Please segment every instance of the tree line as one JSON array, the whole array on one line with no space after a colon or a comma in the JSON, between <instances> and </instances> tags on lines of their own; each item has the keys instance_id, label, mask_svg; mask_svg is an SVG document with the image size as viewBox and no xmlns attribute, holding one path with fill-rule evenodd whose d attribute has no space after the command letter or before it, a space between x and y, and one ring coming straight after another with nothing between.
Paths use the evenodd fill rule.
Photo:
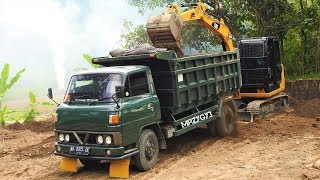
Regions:
<instances>
[{"instance_id":1,"label":"tree line","mask_svg":"<svg viewBox=\"0 0 320 180\"><path fill-rule=\"evenodd\" d=\"M214 12L214 16L222 17L231 30L237 40L248 37L274 36L279 37L281 53L281 57L286 69L287 77L292 79L301 78L320 78L320 0L223 0L219 2L212 0L208 0L204 2L211 6L220 6L219 10ZM206 28L200 26L195 22L186 23L183 33L184 46L199 51L210 51L215 49L215 45L220 44L216 36L208 32ZM124 47L128 48L146 42L150 42L146 32L145 25L140 25L134 26L129 20L124 20L120 41ZM172 0L127 0L128 4L138 7L140 13L144 13L158 7L164 7L169 4L176 2ZM186 0L180 0L179 3L189 3L194 1Z\"/></svg>"}]
</instances>

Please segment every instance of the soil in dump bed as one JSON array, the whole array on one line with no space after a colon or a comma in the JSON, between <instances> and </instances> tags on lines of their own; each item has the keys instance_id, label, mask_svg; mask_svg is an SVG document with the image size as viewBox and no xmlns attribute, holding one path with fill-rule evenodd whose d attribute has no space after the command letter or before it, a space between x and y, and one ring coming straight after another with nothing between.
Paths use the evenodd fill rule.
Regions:
<instances>
[{"instance_id":1,"label":"soil in dump bed","mask_svg":"<svg viewBox=\"0 0 320 180\"><path fill-rule=\"evenodd\" d=\"M49 121L35 121L27 123L24 124L16 123L5 126L4 128L10 130L28 130L39 133L52 132L53 132L54 126L53 122Z\"/></svg>"},{"instance_id":2,"label":"soil in dump bed","mask_svg":"<svg viewBox=\"0 0 320 180\"><path fill-rule=\"evenodd\" d=\"M290 102L291 107L295 110L294 111L293 113L297 116L306 118L310 118L314 119L320 117L320 99L313 99L315 100L310 100L296 101L294 100Z\"/></svg>"}]
</instances>

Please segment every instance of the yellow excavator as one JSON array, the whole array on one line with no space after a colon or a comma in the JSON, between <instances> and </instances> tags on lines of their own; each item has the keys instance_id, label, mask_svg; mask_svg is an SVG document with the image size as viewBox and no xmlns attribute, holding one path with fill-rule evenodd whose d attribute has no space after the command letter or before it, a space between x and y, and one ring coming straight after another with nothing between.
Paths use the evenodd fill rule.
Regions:
<instances>
[{"instance_id":1,"label":"yellow excavator","mask_svg":"<svg viewBox=\"0 0 320 180\"><path fill-rule=\"evenodd\" d=\"M274 37L261 37L257 38L241 39L239 42L239 52L241 65L242 81L242 89L234 95L234 103L237 108L240 119L253 121L255 116L265 116L275 111L280 109L288 104L288 95L284 93L285 85L284 68L280 60L279 40ZM219 6L212 7L206 3L198 2L199 3L177 4L168 5L166 12L162 15L149 17L147 24L147 32L154 46L160 48L166 48L175 51L180 58L184 56L183 50L182 33L183 24L187 21L196 21L203 26L219 37L224 51L234 51L233 35L223 19L218 14Z\"/></svg>"}]
</instances>

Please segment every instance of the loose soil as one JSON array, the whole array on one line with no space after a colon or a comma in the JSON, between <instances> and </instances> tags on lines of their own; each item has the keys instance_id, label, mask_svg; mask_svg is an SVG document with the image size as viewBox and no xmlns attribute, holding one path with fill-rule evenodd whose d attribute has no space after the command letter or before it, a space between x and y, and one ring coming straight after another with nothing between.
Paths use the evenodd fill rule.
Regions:
<instances>
[{"instance_id":1,"label":"loose soil","mask_svg":"<svg viewBox=\"0 0 320 180\"><path fill-rule=\"evenodd\" d=\"M292 104L294 109L295 109L294 114L300 117L311 118L316 118L320 117L320 99L315 99L313 100L295 101L292 102L295 104Z\"/></svg>"},{"instance_id":2,"label":"loose soil","mask_svg":"<svg viewBox=\"0 0 320 180\"><path fill-rule=\"evenodd\" d=\"M263 119L259 119L252 123L238 123L238 137L216 138L211 138L204 126L179 137L168 140L168 150L161 151L157 166L148 172L138 172L133 165L130 169L130 179L320 179L320 170L311 167L320 157L320 122L316 121L316 117L320 116L319 107L320 100L312 100L293 104L292 109L288 109ZM78 162L79 173L67 173L59 171L59 157L53 155L55 141L52 122L33 122L25 125L15 124L0 128L0 179L69 179L73 178L80 179L108 179L108 163L102 163L97 169L86 169Z\"/></svg>"}]
</instances>

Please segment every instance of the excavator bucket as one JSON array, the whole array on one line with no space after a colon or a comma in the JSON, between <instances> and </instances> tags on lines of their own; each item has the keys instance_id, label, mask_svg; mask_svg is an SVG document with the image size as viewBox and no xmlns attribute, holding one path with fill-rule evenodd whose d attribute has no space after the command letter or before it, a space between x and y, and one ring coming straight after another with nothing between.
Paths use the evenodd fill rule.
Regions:
<instances>
[{"instance_id":1,"label":"excavator bucket","mask_svg":"<svg viewBox=\"0 0 320 180\"><path fill-rule=\"evenodd\" d=\"M77 172L77 159L74 158L62 157L60 163L60 170L64 172Z\"/></svg>"},{"instance_id":2,"label":"excavator bucket","mask_svg":"<svg viewBox=\"0 0 320 180\"><path fill-rule=\"evenodd\" d=\"M147 25L147 31L150 39L155 47L160 48L166 48L170 50L174 50L177 53L178 57L183 57L182 43L182 39L181 35L182 31L183 23L181 16L174 14L167 14L163 15L157 16L152 16L148 18Z\"/></svg>"},{"instance_id":3,"label":"excavator bucket","mask_svg":"<svg viewBox=\"0 0 320 180\"><path fill-rule=\"evenodd\" d=\"M110 162L110 168L109 173L110 177L115 178L129 178L129 172L130 158L126 158L128 159L116 160L114 160Z\"/></svg>"}]
</instances>

